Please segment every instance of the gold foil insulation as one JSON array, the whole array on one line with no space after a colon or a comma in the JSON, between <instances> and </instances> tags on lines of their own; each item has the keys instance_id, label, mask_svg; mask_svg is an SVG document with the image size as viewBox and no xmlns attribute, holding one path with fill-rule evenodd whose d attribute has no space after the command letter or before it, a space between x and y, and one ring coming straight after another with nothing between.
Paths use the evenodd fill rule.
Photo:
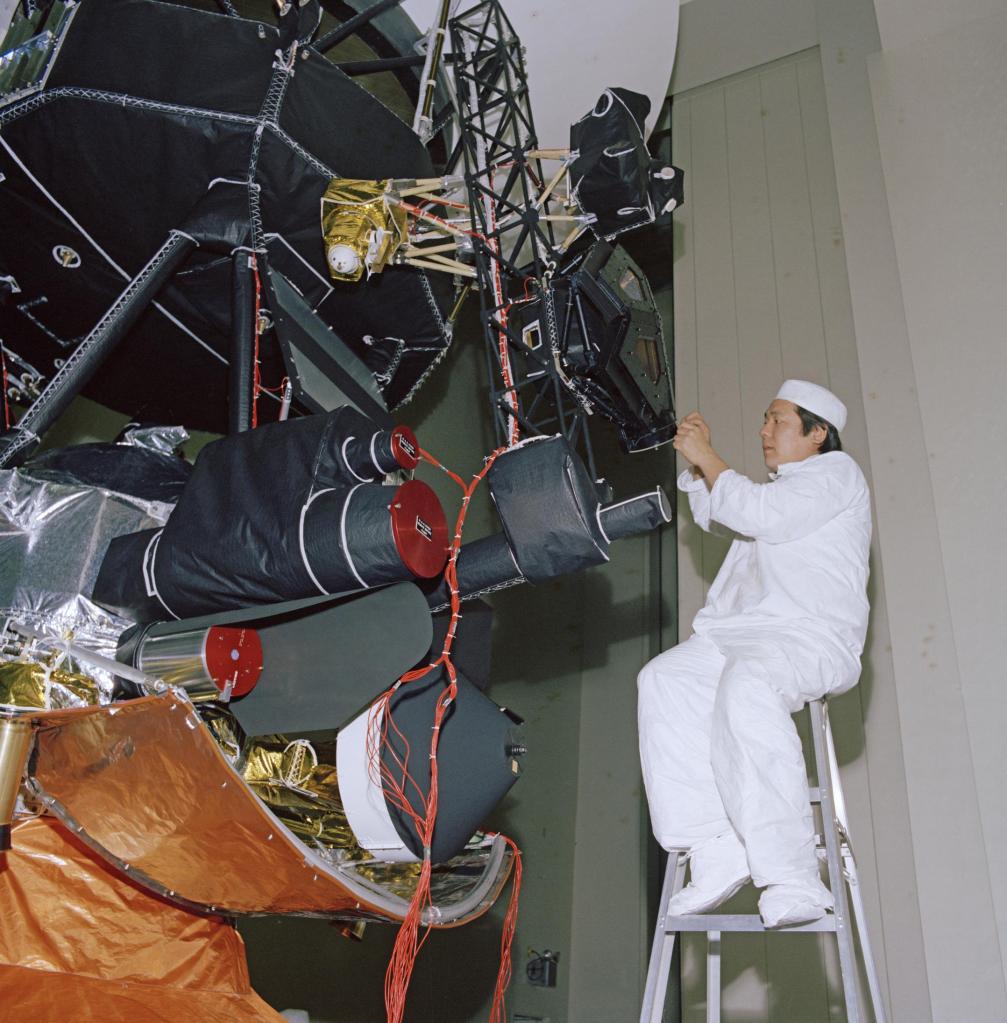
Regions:
<instances>
[{"instance_id":1,"label":"gold foil insulation","mask_svg":"<svg viewBox=\"0 0 1007 1023\"><path fill-rule=\"evenodd\" d=\"M347 821L338 787L335 765L335 741L317 742L274 735L255 738L248 743L242 775L250 787L278 818L303 841L322 850L344 850L348 857L355 860L370 857L359 845Z\"/></svg>"},{"instance_id":2,"label":"gold foil insulation","mask_svg":"<svg viewBox=\"0 0 1007 1023\"><path fill-rule=\"evenodd\" d=\"M97 682L85 675L54 667L50 663L21 660L0 662L0 704L39 709L63 709L96 705L100 702L101 690Z\"/></svg>"},{"instance_id":3,"label":"gold foil insulation","mask_svg":"<svg viewBox=\"0 0 1007 1023\"><path fill-rule=\"evenodd\" d=\"M381 862L359 844L347 820L337 782L335 741L321 741L274 735L250 739L246 746L242 776L256 794L281 821L303 841L325 854L336 851L340 862L350 863L355 874L408 902L416 890L421 863ZM432 899L439 909L456 904L467 896L485 858L484 850L472 848L447 863L434 866L431 879Z\"/></svg>"},{"instance_id":4,"label":"gold foil insulation","mask_svg":"<svg viewBox=\"0 0 1007 1023\"><path fill-rule=\"evenodd\" d=\"M430 883L431 897L434 904L440 908L456 904L469 895L472 883L472 877L482 868L485 858L484 850L470 847L447 863L433 866ZM375 860L355 865L355 873L407 901L412 899L417 883L422 863L393 863Z\"/></svg>"},{"instance_id":5,"label":"gold foil insulation","mask_svg":"<svg viewBox=\"0 0 1007 1023\"><path fill-rule=\"evenodd\" d=\"M381 272L408 238L407 216L404 209L391 201L390 182L334 178L321 199L321 224L327 264L332 278L339 281L357 282L365 275Z\"/></svg>"},{"instance_id":6,"label":"gold foil insulation","mask_svg":"<svg viewBox=\"0 0 1007 1023\"><path fill-rule=\"evenodd\" d=\"M234 715L222 704L204 703L199 706L199 716L229 763L235 768L241 759L246 739L244 734Z\"/></svg>"}]
</instances>

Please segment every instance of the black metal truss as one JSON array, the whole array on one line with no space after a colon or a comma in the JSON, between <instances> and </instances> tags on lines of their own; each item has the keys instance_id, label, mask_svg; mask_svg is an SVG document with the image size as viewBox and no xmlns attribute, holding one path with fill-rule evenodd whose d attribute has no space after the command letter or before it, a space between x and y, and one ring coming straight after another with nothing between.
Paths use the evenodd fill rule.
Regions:
<instances>
[{"instance_id":1,"label":"black metal truss","mask_svg":"<svg viewBox=\"0 0 1007 1023\"><path fill-rule=\"evenodd\" d=\"M540 209L537 202L546 184L540 159L530 156L538 146L531 110L521 43L498 2L485 0L452 19L450 25L460 141L455 157L461 156L472 217L471 235L490 381L490 395L498 444L510 444L518 433L528 436L562 433L583 456L593 477L597 475L586 422L589 412L585 402L567 386L559 361L559 334L552 298L552 278L564 256L552 220L541 219L549 210L548 202ZM539 298L541 313L533 330L525 323L517 327L511 314L516 307Z\"/></svg>"}]
</instances>

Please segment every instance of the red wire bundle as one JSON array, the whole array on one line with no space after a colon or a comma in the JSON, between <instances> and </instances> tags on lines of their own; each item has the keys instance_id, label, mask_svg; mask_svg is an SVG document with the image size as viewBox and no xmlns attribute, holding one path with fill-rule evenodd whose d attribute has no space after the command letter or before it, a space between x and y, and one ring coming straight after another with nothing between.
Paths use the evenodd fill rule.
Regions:
<instances>
[{"instance_id":1,"label":"red wire bundle","mask_svg":"<svg viewBox=\"0 0 1007 1023\"><path fill-rule=\"evenodd\" d=\"M512 970L511 949L517 921L519 896L522 877L522 855L515 842L506 835L498 835L511 847L513 854L513 875L511 896L504 922L501 938L501 959L488 1023L507 1023L505 994L511 978Z\"/></svg>"},{"instance_id":2,"label":"red wire bundle","mask_svg":"<svg viewBox=\"0 0 1007 1023\"><path fill-rule=\"evenodd\" d=\"M249 258L255 282L254 336L253 349L253 395L251 415L251 428L256 428L258 424L257 413L258 395L261 388L260 355L261 311L261 282L258 270L256 257L252 254Z\"/></svg>"},{"instance_id":3,"label":"red wire bundle","mask_svg":"<svg viewBox=\"0 0 1007 1023\"><path fill-rule=\"evenodd\" d=\"M426 666L406 673L372 705L368 730L367 749L372 780L381 786L389 803L406 813L412 821L422 842L424 853L416 890L395 942L385 978L385 1004L388 1023L402 1023L409 983L416 959L430 932L429 926L421 939L418 933L424 910L431 905L431 883L432 865L430 854L437 814L438 792L438 770L437 753L443 720L457 693L457 673L451 659L451 652L460 615L461 602L457 577L457 562L465 519L473 493L503 449L496 450L488 457L482 470L468 484L422 448L420 454L425 461L445 472L462 488L463 497L444 575L451 594L451 618L442 650L438 658ZM440 694L435 707L430 752L430 783L426 798L408 771L409 745L392 720L390 702L400 686L424 677L443 667L449 683ZM502 956L491 1013L491 1023L504 1023L504 996L511 972L510 951L516 920L521 874L521 856L512 840L504 838L514 851L514 869L512 893L501 942ZM390 730L397 735L403 747L403 757L398 755L388 743ZM424 807L421 814L414 809L407 795L410 786ZM394 772L381 757L384 749L391 750Z\"/></svg>"},{"instance_id":4,"label":"red wire bundle","mask_svg":"<svg viewBox=\"0 0 1007 1023\"><path fill-rule=\"evenodd\" d=\"M250 265L255 279L255 297L253 355L253 393L251 415L251 428L256 428L258 424L258 415L257 411L259 395L264 392L275 394L282 394L290 378L284 377L278 387L267 387L262 384L260 357L260 337L263 325L261 317L261 280L258 270L256 256L250 255Z\"/></svg>"},{"instance_id":5,"label":"red wire bundle","mask_svg":"<svg viewBox=\"0 0 1007 1023\"><path fill-rule=\"evenodd\" d=\"M6 357L2 342L0 342L0 366L2 366L3 404L4 422L4 430L10 430L13 424L9 406L8 391L9 384Z\"/></svg>"},{"instance_id":6,"label":"red wire bundle","mask_svg":"<svg viewBox=\"0 0 1007 1023\"><path fill-rule=\"evenodd\" d=\"M509 304L501 304L499 310L498 353L501 375L512 409L516 411L518 407L518 396L514 387L509 355L509 343L507 329ZM490 237L486 241L493 254L494 294L499 305L504 297L504 291L500 263L500 240L496 235L497 227L496 204L490 197L488 203ZM519 425L516 416L512 414L509 417L508 434L508 444L515 445L519 438ZM490 178L490 189L495 188L495 176L491 171Z\"/></svg>"},{"instance_id":7,"label":"red wire bundle","mask_svg":"<svg viewBox=\"0 0 1007 1023\"><path fill-rule=\"evenodd\" d=\"M399 199L398 205L407 212L417 216L422 214L423 218L435 223L441 224L449 233L458 232L474 238L485 240L484 236L476 231L458 227L448 221L429 212L429 210ZM437 205L467 209L467 206L443 201L438 201Z\"/></svg>"}]
</instances>

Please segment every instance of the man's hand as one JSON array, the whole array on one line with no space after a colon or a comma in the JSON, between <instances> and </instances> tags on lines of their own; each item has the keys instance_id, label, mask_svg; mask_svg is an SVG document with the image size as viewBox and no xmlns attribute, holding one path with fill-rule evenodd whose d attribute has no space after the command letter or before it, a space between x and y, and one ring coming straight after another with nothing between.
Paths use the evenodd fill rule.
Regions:
<instances>
[{"instance_id":1,"label":"man's hand","mask_svg":"<svg viewBox=\"0 0 1007 1023\"><path fill-rule=\"evenodd\" d=\"M673 440L673 447L683 455L693 466L693 476L697 475L696 468L705 479L707 484L711 488L722 471L728 467L712 447L710 428L698 412L691 412L678 422L676 434Z\"/></svg>"},{"instance_id":2,"label":"man's hand","mask_svg":"<svg viewBox=\"0 0 1007 1023\"><path fill-rule=\"evenodd\" d=\"M702 463L711 453L715 453L711 443L711 435L709 427L698 412L692 412L678 422L676 435L673 440L673 447L678 451L695 466L701 467Z\"/></svg>"}]
</instances>

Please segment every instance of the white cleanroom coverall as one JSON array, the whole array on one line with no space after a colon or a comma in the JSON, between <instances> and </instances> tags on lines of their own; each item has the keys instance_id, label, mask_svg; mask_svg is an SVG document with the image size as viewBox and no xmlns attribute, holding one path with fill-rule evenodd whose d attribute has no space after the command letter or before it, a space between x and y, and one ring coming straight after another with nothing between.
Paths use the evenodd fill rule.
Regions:
<instances>
[{"instance_id":1,"label":"white cleanroom coverall","mask_svg":"<svg viewBox=\"0 0 1007 1023\"><path fill-rule=\"evenodd\" d=\"M696 523L708 531L717 522L737 535L693 625L694 636L649 662L639 674L639 722L642 765L655 836L665 849L688 849L733 830L744 844L750 874L757 885L777 884L817 872L813 827L802 748L791 715L809 700L845 691L857 682L868 617L866 590L871 524L869 492L863 474L849 455L836 451L781 465L768 484L758 484L727 468L709 489L686 470L677 483L687 494Z\"/></svg>"}]
</instances>

